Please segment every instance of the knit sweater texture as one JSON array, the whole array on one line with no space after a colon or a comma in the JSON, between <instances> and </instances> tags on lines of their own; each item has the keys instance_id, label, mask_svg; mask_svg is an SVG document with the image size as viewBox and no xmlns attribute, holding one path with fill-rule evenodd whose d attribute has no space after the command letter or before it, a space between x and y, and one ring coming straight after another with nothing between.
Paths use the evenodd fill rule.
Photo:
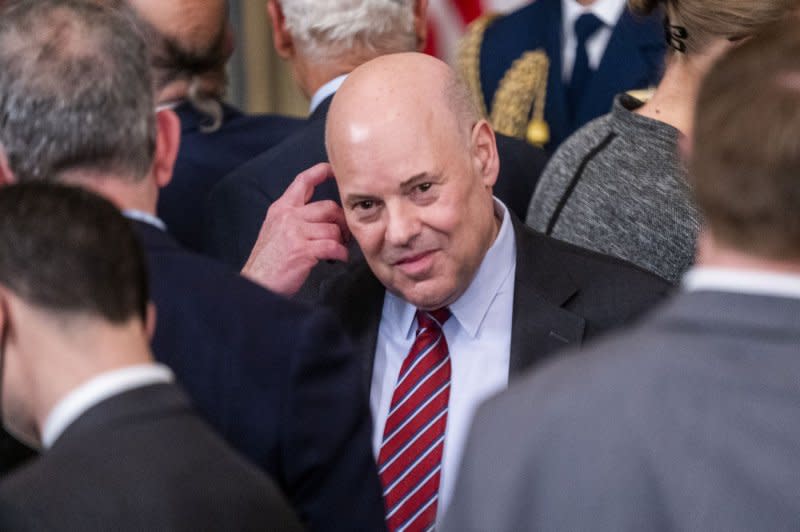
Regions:
<instances>
[{"instance_id":1,"label":"knit sweater texture","mask_svg":"<svg viewBox=\"0 0 800 532\"><path fill-rule=\"evenodd\" d=\"M643 103L623 93L616 98L611 112L587 124L561 145L542 174L529 208L527 223L535 229L570 243L629 261L672 282L677 282L693 262L696 237L699 230L699 215L691 198L686 178L686 170L678 155L679 130L667 124L632 112Z\"/></svg>"}]
</instances>

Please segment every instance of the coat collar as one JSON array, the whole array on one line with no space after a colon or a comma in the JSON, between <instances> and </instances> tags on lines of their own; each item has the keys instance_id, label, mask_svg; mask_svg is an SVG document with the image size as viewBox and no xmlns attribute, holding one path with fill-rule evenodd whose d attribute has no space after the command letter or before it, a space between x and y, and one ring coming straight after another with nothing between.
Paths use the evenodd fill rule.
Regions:
<instances>
[{"instance_id":1,"label":"coat collar","mask_svg":"<svg viewBox=\"0 0 800 532\"><path fill-rule=\"evenodd\" d=\"M84 435L98 430L107 425L145 420L157 415L162 416L167 412L178 413L182 414L191 412L190 402L183 392L174 384L159 383L137 388L116 395L99 403L88 410L70 425L53 444L53 449L65 445L73 444L78 445L85 445L86 441Z\"/></svg>"}]
</instances>

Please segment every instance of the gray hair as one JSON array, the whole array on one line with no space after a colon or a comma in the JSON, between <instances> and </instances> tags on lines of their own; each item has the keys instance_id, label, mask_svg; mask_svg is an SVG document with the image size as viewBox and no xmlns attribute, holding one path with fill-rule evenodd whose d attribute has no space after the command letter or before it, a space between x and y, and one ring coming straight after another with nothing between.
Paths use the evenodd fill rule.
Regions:
<instances>
[{"instance_id":1,"label":"gray hair","mask_svg":"<svg viewBox=\"0 0 800 532\"><path fill-rule=\"evenodd\" d=\"M319 62L339 58L356 46L378 55L386 53L414 51L417 43L414 25L414 0L279 0L284 14L288 30L304 52L314 61Z\"/></svg>"},{"instance_id":2,"label":"gray hair","mask_svg":"<svg viewBox=\"0 0 800 532\"><path fill-rule=\"evenodd\" d=\"M56 180L65 172L77 170L141 180L149 172L154 156L156 135L153 85L147 62L147 47L124 13L89 2L77 0L23 0L10 3L0 14L0 149L4 150L11 170L19 181Z\"/></svg>"}]
</instances>

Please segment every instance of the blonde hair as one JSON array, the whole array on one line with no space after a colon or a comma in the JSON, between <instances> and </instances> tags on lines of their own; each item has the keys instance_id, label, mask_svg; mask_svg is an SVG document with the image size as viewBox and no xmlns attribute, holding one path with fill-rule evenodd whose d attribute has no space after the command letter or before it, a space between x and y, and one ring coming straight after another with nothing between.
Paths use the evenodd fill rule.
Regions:
<instances>
[{"instance_id":1,"label":"blonde hair","mask_svg":"<svg viewBox=\"0 0 800 532\"><path fill-rule=\"evenodd\" d=\"M689 54L701 53L715 39L726 39L735 40L752 35L764 26L780 21L800 4L800 0L627 0L631 10L640 14L650 14L662 5L668 19L667 35L672 37L670 44L674 49Z\"/></svg>"}]
</instances>

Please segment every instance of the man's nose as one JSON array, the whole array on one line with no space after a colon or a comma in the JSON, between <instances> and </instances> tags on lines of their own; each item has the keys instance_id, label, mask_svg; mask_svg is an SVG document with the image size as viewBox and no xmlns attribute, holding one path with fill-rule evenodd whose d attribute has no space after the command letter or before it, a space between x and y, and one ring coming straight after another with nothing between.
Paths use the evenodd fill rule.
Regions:
<instances>
[{"instance_id":1,"label":"man's nose","mask_svg":"<svg viewBox=\"0 0 800 532\"><path fill-rule=\"evenodd\" d=\"M419 232L419 229L421 225L415 209L405 205L398 204L387 205L387 213L388 217L385 237L387 242L394 246L400 247L409 245Z\"/></svg>"}]
</instances>

